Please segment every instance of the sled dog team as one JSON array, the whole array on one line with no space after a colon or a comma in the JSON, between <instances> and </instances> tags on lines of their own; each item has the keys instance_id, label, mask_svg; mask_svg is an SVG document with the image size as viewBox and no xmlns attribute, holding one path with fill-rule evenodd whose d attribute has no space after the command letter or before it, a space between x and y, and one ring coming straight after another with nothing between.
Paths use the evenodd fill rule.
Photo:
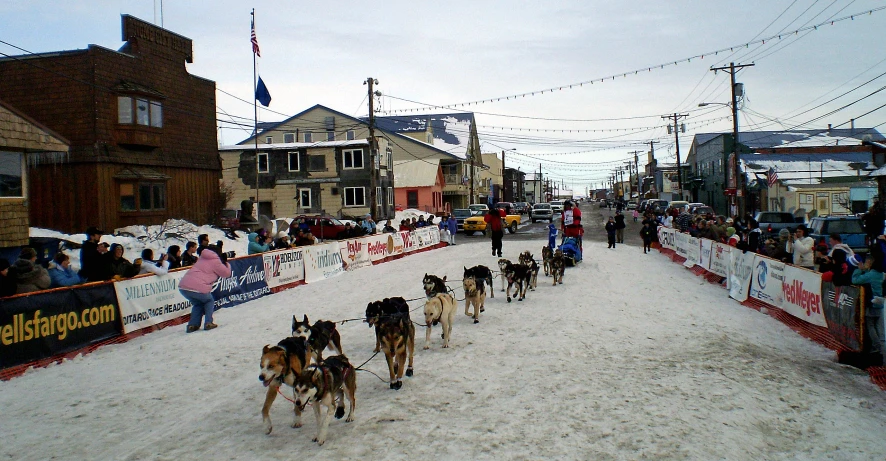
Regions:
<instances>
[{"instance_id":1,"label":"sled dog team","mask_svg":"<svg viewBox=\"0 0 886 461\"><path fill-rule=\"evenodd\" d=\"M293 315L291 336L283 339L276 346L266 345L262 350L259 379L267 389L262 415L266 433L271 434L273 427L269 412L282 384L290 387L293 393L294 415L291 427L298 428L302 426L301 415L307 405L311 403L317 424L317 431L313 441L324 445L331 416L341 420L345 413L345 398L350 402L346 422L353 421L356 402L356 370L344 354L335 322L319 320L311 324L306 314L301 321ZM376 344L374 353L383 352L389 368L389 387L396 390L402 388L402 376L413 377L413 360L415 341L415 325L411 319L407 301L401 297L394 297L368 303L363 321L375 328ZM427 298L424 308L426 335L424 349L430 349L432 325L442 324L443 348L448 348L458 303L445 283L447 278L425 274L422 283ZM502 291L506 292L507 302L511 302L511 287L518 301L525 299L526 291L536 289L539 266L529 251L523 251L516 264L502 257L498 262L502 281ZM490 298L494 298L493 273L488 267L480 265L464 269L462 284L465 294L465 315L472 317L475 324L479 322L479 314L483 312L488 285ZM553 276L553 285L562 284L565 262L562 252L545 246L541 249L545 275ZM327 347L336 353L324 359L322 355Z\"/></svg>"}]
</instances>

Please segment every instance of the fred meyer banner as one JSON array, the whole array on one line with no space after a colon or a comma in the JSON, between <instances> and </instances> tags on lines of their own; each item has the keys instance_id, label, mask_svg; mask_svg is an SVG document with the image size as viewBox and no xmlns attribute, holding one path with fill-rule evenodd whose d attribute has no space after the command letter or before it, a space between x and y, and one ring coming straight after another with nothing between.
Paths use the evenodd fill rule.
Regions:
<instances>
[{"instance_id":1,"label":"fred meyer banner","mask_svg":"<svg viewBox=\"0 0 886 461\"><path fill-rule=\"evenodd\" d=\"M785 269L785 280L782 286L784 300L780 308L791 315L800 319L818 326L824 327L828 326L823 313L822 302L821 274L816 272L788 265Z\"/></svg>"},{"instance_id":2,"label":"fred meyer banner","mask_svg":"<svg viewBox=\"0 0 886 461\"><path fill-rule=\"evenodd\" d=\"M305 280L305 270L303 248L274 251L262 254L266 281L269 288L274 289L280 287L291 286Z\"/></svg>"},{"instance_id":3,"label":"fred meyer banner","mask_svg":"<svg viewBox=\"0 0 886 461\"><path fill-rule=\"evenodd\" d=\"M344 272L344 268L340 248L339 242L333 242L331 243L307 246L303 247L305 267L305 282L311 283L337 276Z\"/></svg>"},{"instance_id":4,"label":"fred meyer banner","mask_svg":"<svg viewBox=\"0 0 886 461\"><path fill-rule=\"evenodd\" d=\"M231 307L270 294L271 291L265 279L265 268L262 255L255 255L228 261L232 269L232 276L228 278L220 278L214 283L212 294L215 299L215 309Z\"/></svg>"},{"instance_id":5,"label":"fred meyer banner","mask_svg":"<svg viewBox=\"0 0 886 461\"><path fill-rule=\"evenodd\" d=\"M120 334L120 317L114 288L109 283L96 286L87 286L70 289L61 289L0 300L0 369L28 363L79 349Z\"/></svg>"},{"instance_id":6,"label":"fred meyer banner","mask_svg":"<svg viewBox=\"0 0 886 461\"><path fill-rule=\"evenodd\" d=\"M163 275L142 277L115 282L113 284L119 304L124 333L128 333L152 326L190 313L192 304L179 293L178 285L187 270L179 270Z\"/></svg>"}]
</instances>

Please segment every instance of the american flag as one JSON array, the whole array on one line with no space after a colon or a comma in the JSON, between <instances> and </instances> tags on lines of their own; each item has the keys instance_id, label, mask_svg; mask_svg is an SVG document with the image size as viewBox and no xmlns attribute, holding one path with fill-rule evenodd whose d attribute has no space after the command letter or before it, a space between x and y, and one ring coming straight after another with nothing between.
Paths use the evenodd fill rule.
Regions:
<instances>
[{"instance_id":1,"label":"american flag","mask_svg":"<svg viewBox=\"0 0 886 461\"><path fill-rule=\"evenodd\" d=\"M252 20L251 23L251 39L252 49L255 55L259 57L261 57L260 53L260 49L257 40L254 24L254 20Z\"/></svg>"},{"instance_id":2,"label":"american flag","mask_svg":"<svg viewBox=\"0 0 886 461\"><path fill-rule=\"evenodd\" d=\"M774 187L778 180L778 178L777 174L773 168L768 169L767 178L768 187L770 188Z\"/></svg>"}]
</instances>

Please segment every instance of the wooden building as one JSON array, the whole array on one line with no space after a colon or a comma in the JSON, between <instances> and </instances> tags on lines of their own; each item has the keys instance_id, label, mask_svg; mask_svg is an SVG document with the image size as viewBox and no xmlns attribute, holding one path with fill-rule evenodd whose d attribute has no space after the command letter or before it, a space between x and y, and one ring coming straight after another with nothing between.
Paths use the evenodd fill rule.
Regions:
<instances>
[{"instance_id":1,"label":"wooden building","mask_svg":"<svg viewBox=\"0 0 886 461\"><path fill-rule=\"evenodd\" d=\"M0 59L0 98L70 141L70 155L61 161L45 162L30 166L30 225L74 233L94 225L106 230L134 224L158 224L169 218L183 218L198 224L208 223L216 213L214 205L218 202L221 167L217 149L214 82L188 74L186 63L192 62L192 40L131 16L122 15L123 47L116 51L95 45L79 50L31 54Z\"/></svg>"}]
</instances>

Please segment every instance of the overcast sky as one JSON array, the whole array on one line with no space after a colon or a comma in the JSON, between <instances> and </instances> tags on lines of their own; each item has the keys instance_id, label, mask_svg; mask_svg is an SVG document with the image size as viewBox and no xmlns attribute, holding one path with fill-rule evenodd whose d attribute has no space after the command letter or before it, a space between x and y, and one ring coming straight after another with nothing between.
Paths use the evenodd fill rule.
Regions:
<instances>
[{"instance_id":1,"label":"overcast sky","mask_svg":"<svg viewBox=\"0 0 886 461\"><path fill-rule=\"evenodd\" d=\"M189 72L216 81L217 88L251 101L253 92L249 11L254 7L261 54L259 72L272 94L271 111L261 110L261 121L277 121L319 103L354 116L367 114L365 78L377 78L384 111L421 107L393 97L440 105L503 97L619 75L615 80L469 107L475 113L484 153L516 148L517 154L508 156L509 166L536 171L540 158L544 170L580 188L607 179L615 164L587 164L626 159L629 151L649 149L648 140L656 140L656 159L674 162L674 139L666 133L661 114L686 113L687 133L680 138L684 158L694 133L731 131L730 110L723 106L697 107L699 102L726 102L730 99L728 74L710 72L711 66L756 62L737 75L748 96L739 119L742 130L793 128L857 100L886 85L886 75L820 108L808 110L886 72L886 9L793 35L794 30L886 5L883 0L607 1L516 1L380 2L183 1L163 1L163 27L194 40L194 63L188 65ZM160 24L159 0L121 1L6 1L0 4L0 40L33 52L81 49L92 43L117 50L122 45L120 13ZM885 103L885 90L801 128L817 128L842 124ZM217 92L219 119L253 118L252 105ZM220 143L233 144L248 136L245 129L220 122ZM856 120L857 127L872 127L886 122L886 108ZM714 56L707 53L779 34L785 36ZM591 120L640 117L605 121L547 121L491 115ZM516 128L558 130L626 130L599 132L519 132ZM16 55L22 52L0 43L1 53ZM672 63L705 53L689 62Z\"/></svg>"}]
</instances>

